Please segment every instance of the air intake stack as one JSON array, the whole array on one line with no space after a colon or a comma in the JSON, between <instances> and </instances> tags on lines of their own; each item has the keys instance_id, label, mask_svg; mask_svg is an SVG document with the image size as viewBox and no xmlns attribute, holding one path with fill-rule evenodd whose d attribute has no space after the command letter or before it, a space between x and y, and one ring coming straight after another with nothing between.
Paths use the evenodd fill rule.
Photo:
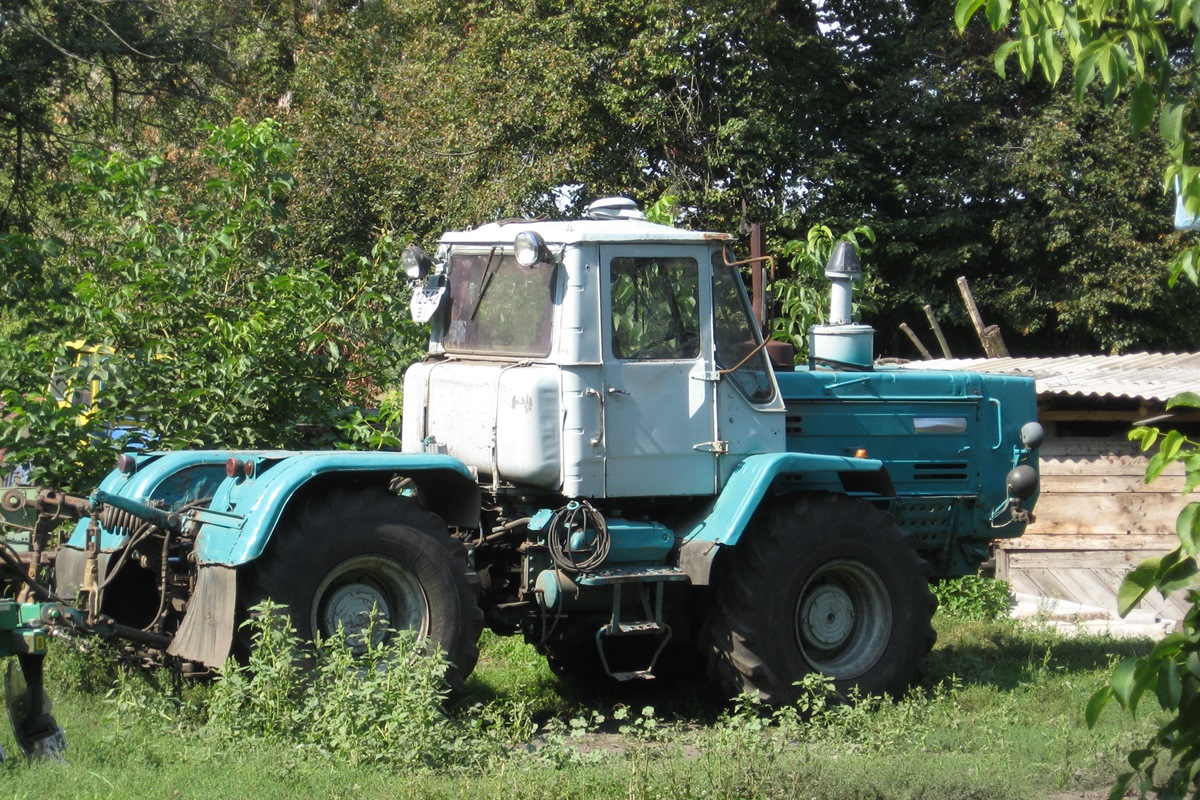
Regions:
<instances>
[{"instance_id":1,"label":"air intake stack","mask_svg":"<svg viewBox=\"0 0 1200 800\"><path fill-rule=\"evenodd\" d=\"M852 282L862 279L862 268L852 244L842 240L837 244L826 265L825 274L832 284L829 324L812 326L809 331L810 357L810 368L824 367L862 369L870 369L873 364L873 330L872 326L852 323Z\"/></svg>"}]
</instances>

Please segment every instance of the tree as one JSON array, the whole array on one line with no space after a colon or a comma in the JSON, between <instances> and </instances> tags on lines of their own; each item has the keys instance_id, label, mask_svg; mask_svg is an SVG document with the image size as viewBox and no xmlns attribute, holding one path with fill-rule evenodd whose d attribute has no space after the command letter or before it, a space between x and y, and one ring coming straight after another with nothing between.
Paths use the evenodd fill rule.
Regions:
<instances>
[{"instance_id":1,"label":"tree","mask_svg":"<svg viewBox=\"0 0 1200 800\"><path fill-rule=\"evenodd\" d=\"M1001 324L1014 354L1108 351L1200 345L1200 336L1155 266L1180 246L1169 228L1170 205L1157 186L1164 155L1144 141L1130 148L1117 114L1092 97L1073 104L1068 88L997 78L991 55L1004 38L979 25L958 36L942 0L909 0L884 4L859 0L829 0L824 11L840 23L829 30L843 57L844 98L832 123L838 144L832 157L820 159L803 207L806 218L827 220L840 229L866 222L879 234L871 264L890 288L873 320L886 353L915 355L897 328L901 321L912 323L925 302L933 307L959 356L980 352L954 280L966 275L989 319ZM1087 163L1087 171L1067 168Z\"/></svg>"},{"instance_id":2,"label":"tree","mask_svg":"<svg viewBox=\"0 0 1200 800\"><path fill-rule=\"evenodd\" d=\"M1076 96L1082 99L1093 84L1099 87L1105 104L1114 105L1119 97L1127 96L1129 126L1134 137L1156 123L1171 159L1163 174L1163 187L1168 192L1177 182L1187 209L1193 216L1200 216L1200 171L1193 154L1200 117L1200 89L1193 80L1200 61L1200 3L1195 0L1015 0L958 0L954 14L960 32L982 10L994 31L1013 27L1013 37L1003 43L995 53L995 68L1002 74L1013 55L1027 79L1038 69L1050 84L1056 84L1064 71L1064 49L1071 63ZM1172 284L1182 273L1194 284L1200 283L1200 245L1186 247L1170 265Z\"/></svg>"},{"instance_id":3,"label":"tree","mask_svg":"<svg viewBox=\"0 0 1200 800\"><path fill-rule=\"evenodd\" d=\"M0 0L0 165L0 233L14 228L30 233L48 206L44 196L70 153L81 143L99 144L111 139L129 143L141 140L147 126L154 127L180 119L177 115L207 96L227 72L226 56L218 46L216 31L236 18L236 6L225 3L220 23L210 20L208 4L183 0ZM167 131L179 131L178 124L168 126Z\"/></svg>"},{"instance_id":4,"label":"tree","mask_svg":"<svg viewBox=\"0 0 1200 800\"><path fill-rule=\"evenodd\" d=\"M1 446L12 462L30 462L59 486L84 489L111 463L113 449L103 445L112 429L131 425L146 429L157 447L281 448L301 445L318 429L334 439L342 409L398 379L398 368L414 356L423 332L407 319L406 282L394 253L398 241L382 233L369 256L348 253L339 260L292 261L284 206L292 185L293 144L272 120L253 125L237 120L223 128L210 128L206 146L189 159L205 179L184 190L160 182L163 156L136 159L120 152L80 151L71 162L79 176L71 188L76 204L88 211L69 226L69 237L40 243L47 266L59 279L73 279L70 303L29 298L53 332L29 329L0 345ZM76 365L59 365L57 379L68 387L103 381L96 407L64 406L45 389L62 337L103 345L105 351Z\"/></svg>"},{"instance_id":5,"label":"tree","mask_svg":"<svg viewBox=\"0 0 1200 800\"><path fill-rule=\"evenodd\" d=\"M1038 68L1050 84L1057 82L1069 57L1077 96L1082 98L1095 83L1110 106L1127 93L1130 130L1135 136L1156 121L1171 160L1164 173L1165 187L1177 184L1188 212L1200 213L1200 167L1195 166L1193 153L1200 99L1194 79L1200 60L1200 4L1193 0L1016 0L958 0L955 19L961 31L981 9L993 30L1012 28L1013 36L996 50L995 65L1001 73L1013 54L1027 78ZM1182 590L1191 606L1182 622L1182 630L1167 636L1146 657L1124 660L1115 670L1111 683L1096 692L1087 708L1087 719L1093 726L1103 708L1114 700L1134 714L1148 691L1152 691L1167 716L1149 742L1129 753L1132 772L1120 775L1110 796L1121 797L1135 780L1142 797L1153 791L1158 797L1200 796L1200 570L1196 567L1200 545L1200 502L1187 503L1176 521L1179 546L1164 556L1144 561L1124 579L1119 592L1119 613L1126 614L1153 590L1165 595ZM1182 462L1186 470L1185 494L1200 488L1200 444L1175 430L1164 434L1157 428L1141 427L1129 434L1147 450L1158 447L1148 466L1146 480L1153 481L1170 462ZM1182 274L1196 285L1199 245L1186 246L1169 268L1172 285ZM1188 393L1170 400L1167 407L1200 407L1200 395Z\"/></svg>"},{"instance_id":6,"label":"tree","mask_svg":"<svg viewBox=\"0 0 1200 800\"><path fill-rule=\"evenodd\" d=\"M297 128L301 157L294 217L315 250L358 245L350 238L380 224L428 238L445 229L524 214L556 213L610 193L632 194L647 205L664 194L678 195L688 223L730 230L747 214L777 215L789 192L798 186L816 148L830 146L820 124L831 107L822 75L836 68L807 3L755 2L734 8L707 0L698 4L604 0L575 3L546 0L524 4L477 2L451 7L428 0L374 0L348 11L323 9L309 19L296 55L289 122Z\"/></svg>"}]
</instances>

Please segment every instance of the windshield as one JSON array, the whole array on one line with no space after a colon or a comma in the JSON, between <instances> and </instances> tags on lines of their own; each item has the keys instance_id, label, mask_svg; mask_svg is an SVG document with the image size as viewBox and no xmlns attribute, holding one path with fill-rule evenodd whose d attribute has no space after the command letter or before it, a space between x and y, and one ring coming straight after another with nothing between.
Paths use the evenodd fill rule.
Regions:
<instances>
[{"instance_id":1,"label":"windshield","mask_svg":"<svg viewBox=\"0 0 1200 800\"><path fill-rule=\"evenodd\" d=\"M736 267L726 265L720 253L714 253L713 273L714 331L717 364L723 370L733 370L727 375L748 399L756 403L767 402L773 398L774 392L769 363L764 348L759 348L762 338L753 319L753 313Z\"/></svg>"},{"instance_id":2,"label":"windshield","mask_svg":"<svg viewBox=\"0 0 1200 800\"><path fill-rule=\"evenodd\" d=\"M555 269L552 264L540 263L528 268L520 265L513 256L494 248L490 252L453 255L449 263L450 303L443 343L447 351L503 354L544 357L550 353L553 312L553 284Z\"/></svg>"}]
</instances>

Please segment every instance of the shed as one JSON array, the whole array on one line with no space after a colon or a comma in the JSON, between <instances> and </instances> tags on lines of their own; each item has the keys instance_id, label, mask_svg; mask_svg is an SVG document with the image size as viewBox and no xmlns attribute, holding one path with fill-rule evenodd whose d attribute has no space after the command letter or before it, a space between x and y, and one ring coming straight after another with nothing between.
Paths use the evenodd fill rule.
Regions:
<instances>
[{"instance_id":1,"label":"shed","mask_svg":"<svg viewBox=\"0 0 1200 800\"><path fill-rule=\"evenodd\" d=\"M995 563L996 576L1008 580L1015 592L1087 607L1114 610L1121 579L1144 558L1163 554L1176 546L1175 520L1184 503L1182 465L1174 464L1155 483L1143 482L1150 455L1126 437L1134 425L1143 424L1195 434L1200 428L1200 414L1184 409L1166 411L1166 402L1183 391L1200 391L1200 353L1170 354L1138 353L1125 355L1034 358L947 359L906 363L904 368L957 370L1029 376L1036 380L1039 416L1048 436L1040 452L1041 494L1035 509L1036 520L1021 538L997 543ZM1181 620L1186 608L1181 598L1166 600L1156 595L1143 602L1143 609L1167 620Z\"/></svg>"}]
</instances>

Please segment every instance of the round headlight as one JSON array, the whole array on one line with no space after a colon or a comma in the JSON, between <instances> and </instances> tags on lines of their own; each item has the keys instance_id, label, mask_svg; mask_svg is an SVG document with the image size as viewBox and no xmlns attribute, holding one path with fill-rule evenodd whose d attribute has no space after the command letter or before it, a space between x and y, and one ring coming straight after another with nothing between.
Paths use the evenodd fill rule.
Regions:
<instances>
[{"instance_id":1,"label":"round headlight","mask_svg":"<svg viewBox=\"0 0 1200 800\"><path fill-rule=\"evenodd\" d=\"M1030 465L1021 465L1011 469L1006 478L1007 489L1010 496L1023 500L1027 499L1035 493L1038 487L1038 474Z\"/></svg>"},{"instance_id":2,"label":"round headlight","mask_svg":"<svg viewBox=\"0 0 1200 800\"><path fill-rule=\"evenodd\" d=\"M1026 449L1033 450L1040 448L1045 438L1044 428L1037 421L1027 423L1023 426L1020 432L1020 437L1023 445Z\"/></svg>"},{"instance_id":3,"label":"round headlight","mask_svg":"<svg viewBox=\"0 0 1200 800\"><path fill-rule=\"evenodd\" d=\"M421 248L416 245L410 245L403 250L400 258L402 266L407 276L413 280L422 280L428 272L429 259Z\"/></svg>"},{"instance_id":4,"label":"round headlight","mask_svg":"<svg viewBox=\"0 0 1200 800\"><path fill-rule=\"evenodd\" d=\"M531 231L524 231L517 234L514 241L516 261L523 266L530 267L543 260L546 253L545 242L538 233Z\"/></svg>"}]
</instances>

